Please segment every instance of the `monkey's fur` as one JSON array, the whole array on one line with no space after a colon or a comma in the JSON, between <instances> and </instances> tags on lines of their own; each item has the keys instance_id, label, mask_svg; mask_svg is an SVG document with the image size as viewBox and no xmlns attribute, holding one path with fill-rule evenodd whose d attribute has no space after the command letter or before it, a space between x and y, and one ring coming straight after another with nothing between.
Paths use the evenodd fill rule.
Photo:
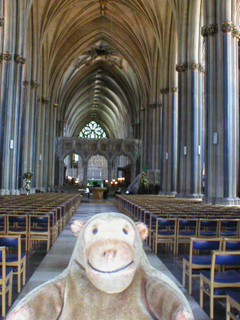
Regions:
<instances>
[{"instance_id":1,"label":"monkey's fur","mask_svg":"<svg viewBox=\"0 0 240 320\"><path fill-rule=\"evenodd\" d=\"M114 213L106 213L95 216L86 223L82 221L75 221L72 225L71 229L78 238L73 254L68 267L59 276L35 289L26 296L8 316L7 320L97 320L146 320L150 319L173 320L193 320L193 316L189 305L185 297L178 287L168 278L158 271L150 266L142 247L142 242L148 235L147 227L142 223L134 224L132 220L122 214Z\"/></svg>"}]
</instances>

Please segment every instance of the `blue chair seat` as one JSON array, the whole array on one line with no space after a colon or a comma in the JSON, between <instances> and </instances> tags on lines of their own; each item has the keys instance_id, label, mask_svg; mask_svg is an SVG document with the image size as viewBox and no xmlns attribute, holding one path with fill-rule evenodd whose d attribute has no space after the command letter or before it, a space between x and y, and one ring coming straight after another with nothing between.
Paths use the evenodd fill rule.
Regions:
<instances>
[{"instance_id":1,"label":"blue chair seat","mask_svg":"<svg viewBox=\"0 0 240 320\"><path fill-rule=\"evenodd\" d=\"M216 231L201 231L200 234L202 236L215 236L216 235Z\"/></svg>"},{"instance_id":2,"label":"blue chair seat","mask_svg":"<svg viewBox=\"0 0 240 320\"><path fill-rule=\"evenodd\" d=\"M214 295L218 296L219 294L219 296L222 295L227 295L230 289L231 291L234 290L235 290L235 289L230 287L231 288L222 288L214 289ZM237 292L239 292L239 288L236 288L236 291Z\"/></svg>"},{"instance_id":3,"label":"blue chair seat","mask_svg":"<svg viewBox=\"0 0 240 320\"><path fill-rule=\"evenodd\" d=\"M23 231L26 232L26 228L15 227L11 227L10 229L9 227L9 231L14 232L19 232Z\"/></svg>"},{"instance_id":4,"label":"blue chair seat","mask_svg":"<svg viewBox=\"0 0 240 320\"><path fill-rule=\"evenodd\" d=\"M49 231L45 228L31 228L31 232L40 233L47 232Z\"/></svg>"},{"instance_id":5,"label":"blue chair seat","mask_svg":"<svg viewBox=\"0 0 240 320\"><path fill-rule=\"evenodd\" d=\"M7 267L6 270L6 276L10 274L11 271L13 271L13 268L9 267ZM2 279L2 268L0 268L0 279Z\"/></svg>"},{"instance_id":6,"label":"blue chair seat","mask_svg":"<svg viewBox=\"0 0 240 320\"><path fill-rule=\"evenodd\" d=\"M7 254L6 257L6 262L13 262L18 260L18 255L16 254ZM26 254L24 253L21 254L21 259L25 257L23 256L26 256Z\"/></svg>"},{"instance_id":7,"label":"blue chair seat","mask_svg":"<svg viewBox=\"0 0 240 320\"><path fill-rule=\"evenodd\" d=\"M174 231L160 231L159 230L158 235L165 236L169 236L174 235Z\"/></svg>"},{"instance_id":8,"label":"blue chair seat","mask_svg":"<svg viewBox=\"0 0 240 320\"><path fill-rule=\"evenodd\" d=\"M237 235L236 231L224 231L226 232L221 232L220 235L225 237L230 236L236 236Z\"/></svg>"},{"instance_id":9,"label":"blue chair seat","mask_svg":"<svg viewBox=\"0 0 240 320\"><path fill-rule=\"evenodd\" d=\"M227 270L229 271L221 272L215 272L215 275L214 282L221 283L236 283L240 282L240 275L237 271L233 270ZM210 279L210 271L203 271L201 272L209 281Z\"/></svg>"},{"instance_id":10,"label":"blue chair seat","mask_svg":"<svg viewBox=\"0 0 240 320\"><path fill-rule=\"evenodd\" d=\"M195 231L182 231L178 233L180 234L178 235L183 236L191 236L195 235Z\"/></svg>"},{"instance_id":11,"label":"blue chair seat","mask_svg":"<svg viewBox=\"0 0 240 320\"><path fill-rule=\"evenodd\" d=\"M211 265L212 256L210 255L206 255L208 256L192 256L192 264L203 265ZM189 256L184 256L183 258L189 262Z\"/></svg>"}]
</instances>

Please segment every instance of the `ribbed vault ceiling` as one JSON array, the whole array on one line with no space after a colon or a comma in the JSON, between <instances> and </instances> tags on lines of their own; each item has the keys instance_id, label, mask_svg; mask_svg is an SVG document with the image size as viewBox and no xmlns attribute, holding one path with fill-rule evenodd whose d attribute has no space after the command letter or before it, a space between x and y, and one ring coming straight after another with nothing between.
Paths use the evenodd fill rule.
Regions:
<instances>
[{"instance_id":1,"label":"ribbed vault ceiling","mask_svg":"<svg viewBox=\"0 0 240 320\"><path fill-rule=\"evenodd\" d=\"M92 120L98 122L110 138L118 138L131 137L131 126L140 122L140 109L149 103L149 90L150 90L153 65L156 55L161 55L161 48L163 24L167 11L175 5L174 1L161 0L111 0L107 1L57 0L33 0L33 12L37 15L40 28L41 44L44 65L48 73L48 94L58 105L58 119L65 122L65 136L77 136L83 127Z\"/></svg>"}]
</instances>

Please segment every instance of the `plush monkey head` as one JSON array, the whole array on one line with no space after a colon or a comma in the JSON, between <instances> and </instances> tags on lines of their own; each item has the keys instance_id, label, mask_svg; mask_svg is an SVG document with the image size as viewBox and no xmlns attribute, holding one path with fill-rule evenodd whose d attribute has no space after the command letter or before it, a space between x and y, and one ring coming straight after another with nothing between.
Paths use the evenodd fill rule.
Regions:
<instances>
[{"instance_id":1,"label":"plush monkey head","mask_svg":"<svg viewBox=\"0 0 240 320\"><path fill-rule=\"evenodd\" d=\"M88 277L95 287L104 292L112 294L124 291L131 283L134 277L135 272L139 265L143 254L142 242L148 235L148 230L145 224L141 223L134 224L133 221L124 215L116 213L104 213L95 216L87 222L79 220L74 221L71 226L71 230L78 239L72 259L78 264L84 267Z\"/></svg>"}]
</instances>

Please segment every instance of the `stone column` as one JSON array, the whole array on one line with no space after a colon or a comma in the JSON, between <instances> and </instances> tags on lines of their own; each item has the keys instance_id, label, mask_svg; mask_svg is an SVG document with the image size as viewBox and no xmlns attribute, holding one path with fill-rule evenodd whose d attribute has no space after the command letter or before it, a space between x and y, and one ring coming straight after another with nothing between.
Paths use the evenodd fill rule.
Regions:
<instances>
[{"instance_id":1,"label":"stone column","mask_svg":"<svg viewBox=\"0 0 240 320\"><path fill-rule=\"evenodd\" d=\"M207 202L230 204L235 204L240 201L237 197L239 148L239 117L238 86L238 76L236 70L238 70L238 42L240 35L239 29L233 25L232 21L235 15L234 7L232 7L233 1L225 1L210 5L210 3L206 2L207 8L209 9L206 21L207 25L202 28L202 34L205 38L206 46L206 105L207 109L206 158L206 180L205 197ZM216 59L211 59L214 55Z\"/></svg>"},{"instance_id":2,"label":"stone column","mask_svg":"<svg viewBox=\"0 0 240 320\"><path fill-rule=\"evenodd\" d=\"M112 169L113 165L111 161L108 161L108 185L110 186L111 185L112 175Z\"/></svg>"},{"instance_id":3,"label":"stone column","mask_svg":"<svg viewBox=\"0 0 240 320\"><path fill-rule=\"evenodd\" d=\"M157 103L156 110L156 142L155 146L156 150L155 154L156 158L155 168L158 169L159 169L160 165L160 147L160 111L161 103Z\"/></svg>"},{"instance_id":4,"label":"stone column","mask_svg":"<svg viewBox=\"0 0 240 320\"><path fill-rule=\"evenodd\" d=\"M154 128L153 123L153 112L154 104L150 104L148 110L149 110L148 115L148 126L149 130L148 131L148 135L146 141L146 143L148 147L148 168L151 169L152 169L153 163L153 148L154 150L153 141L153 132Z\"/></svg>"},{"instance_id":5,"label":"stone column","mask_svg":"<svg viewBox=\"0 0 240 320\"><path fill-rule=\"evenodd\" d=\"M169 182L170 188L169 193L172 194L176 194L177 169L177 128L178 130L177 121L177 114L178 116L177 107L177 103L178 99L177 95L178 89L177 87L171 87L170 91L171 97L171 103L169 106L169 119L170 123L169 134L169 168L170 184Z\"/></svg>"},{"instance_id":6,"label":"stone column","mask_svg":"<svg viewBox=\"0 0 240 320\"><path fill-rule=\"evenodd\" d=\"M169 165L168 166L169 157L168 143L169 135L169 88L164 88L159 91L162 95L162 167L161 174L162 188L161 193L163 194L167 194L168 192L168 179L169 173L168 171Z\"/></svg>"},{"instance_id":7,"label":"stone column","mask_svg":"<svg viewBox=\"0 0 240 320\"><path fill-rule=\"evenodd\" d=\"M141 162L142 160L141 164L140 171L141 169L145 163L146 154L145 153L145 132L144 134L145 128L144 123L145 123L144 119L145 115L145 109L143 108L141 108L141 139L142 143L141 158Z\"/></svg>"},{"instance_id":8,"label":"stone column","mask_svg":"<svg viewBox=\"0 0 240 320\"><path fill-rule=\"evenodd\" d=\"M59 186L61 187L63 186L64 174L64 161L60 159L59 162Z\"/></svg>"},{"instance_id":9,"label":"stone column","mask_svg":"<svg viewBox=\"0 0 240 320\"><path fill-rule=\"evenodd\" d=\"M131 164L131 182L135 179L136 175L136 164L137 163L133 162Z\"/></svg>"},{"instance_id":10,"label":"stone column","mask_svg":"<svg viewBox=\"0 0 240 320\"><path fill-rule=\"evenodd\" d=\"M83 162L83 187L86 187L87 183L87 175L88 167L88 163L85 159Z\"/></svg>"},{"instance_id":11,"label":"stone column","mask_svg":"<svg viewBox=\"0 0 240 320\"><path fill-rule=\"evenodd\" d=\"M4 122L3 143L3 150L2 165L1 163L2 169L2 190L3 188L2 194L10 195L10 183L9 185L10 179L9 165L10 163L10 150L9 145L11 138L12 114L12 74L13 70L12 53L8 52L3 54L3 67L4 73L3 71L4 77L4 95L3 108L5 109L3 121Z\"/></svg>"},{"instance_id":12,"label":"stone column","mask_svg":"<svg viewBox=\"0 0 240 320\"><path fill-rule=\"evenodd\" d=\"M29 125L28 140L28 144L26 147L28 150L27 155L27 159L28 169L35 174L33 174L32 182L32 186L36 186L36 168L37 154L36 156L37 150L36 145L37 137L36 133L38 109L38 97L37 99L38 90L40 83L32 79L30 83L31 87L31 88L29 100L30 107L29 114Z\"/></svg>"}]
</instances>

